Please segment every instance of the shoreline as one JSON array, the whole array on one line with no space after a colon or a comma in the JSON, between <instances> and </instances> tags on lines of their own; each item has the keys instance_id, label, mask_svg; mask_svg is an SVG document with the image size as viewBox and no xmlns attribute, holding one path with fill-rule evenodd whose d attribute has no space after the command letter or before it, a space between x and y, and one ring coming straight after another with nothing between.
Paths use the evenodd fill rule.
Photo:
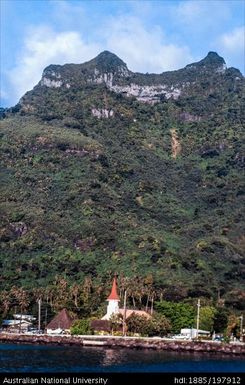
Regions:
<instances>
[{"instance_id":1,"label":"shoreline","mask_svg":"<svg viewBox=\"0 0 245 385\"><path fill-rule=\"evenodd\" d=\"M59 335L53 335L53 336L45 334L39 335L16 334L8 333L0 333L0 343L32 344L35 345L55 345L82 346L117 348L117 347L124 348L149 349L181 352L204 353L218 353L230 355L245 355L245 343L223 343L208 341L177 341L161 338L139 337L96 336L90 335L83 336Z\"/></svg>"}]
</instances>

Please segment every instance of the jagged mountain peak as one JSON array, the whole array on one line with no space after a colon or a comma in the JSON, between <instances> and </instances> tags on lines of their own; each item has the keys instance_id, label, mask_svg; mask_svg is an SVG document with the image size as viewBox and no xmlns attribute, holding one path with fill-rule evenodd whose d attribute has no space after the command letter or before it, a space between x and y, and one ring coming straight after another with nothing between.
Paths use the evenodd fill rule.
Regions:
<instances>
[{"instance_id":1,"label":"jagged mountain peak","mask_svg":"<svg viewBox=\"0 0 245 385\"><path fill-rule=\"evenodd\" d=\"M214 69L222 72L227 69L226 65L225 60L215 52L213 51L209 51L211 52L208 52L207 56L200 60L200 61L187 65L186 68L188 69L192 68L193 69L199 69L197 70L204 69L209 69L213 70Z\"/></svg>"},{"instance_id":2,"label":"jagged mountain peak","mask_svg":"<svg viewBox=\"0 0 245 385\"><path fill-rule=\"evenodd\" d=\"M216 65L225 64L225 61L223 57L219 56L216 52L212 51L210 51L205 58L200 61L200 63L213 64L218 64Z\"/></svg>"},{"instance_id":3,"label":"jagged mountain peak","mask_svg":"<svg viewBox=\"0 0 245 385\"><path fill-rule=\"evenodd\" d=\"M206 58L213 59L217 60L215 59L222 60L224 63L224 60L217 52L213 51L209 51L206 57L205 56L205 60Z\"/></svg>"},{"instance_id":4,"label":"jagged mountain peak","mask_svg":"<svg viewBox=\"0 0 245 385\"><path fill-rule=\"evenodd\" d=\"M105 50L93 59L85 64L89 65L94 67L101 72L123 72L128 71L128 69L126 63L115 54L110 52L110 51Z\"/></svg>"},{"instance_id":5,"label":"jagged mountain peak","mask_svg":"<svg viewBox=\"0 0 245 385\"><path fill-rule=\"evenodd\" d=\"M117 55L107 50L105 50L100 53L100 54L96 56L94 60L101 61L106 61L111 62L109 61L114 61L119 64L125 64Z\"/></svg>"},{"instance_id":6,"label":"jagged mountain peak","mask_svg":"<svg viewBox=\"0 0 245 385\"><path fill-rule=\"evenodd\" d=\"M43 76L49 75L57 77L55 73L57 72L63 76L66 74L73 73L81 70L85 70L94 72L96 70L102 73L106 73L110 72L122 74L131 72L127 69L127 64L122 60L115 54L108 51L103 51L94 58L86 62L79 64L70 63L62 65L51 64L45 68L43 72Z\"/></svg>"}]
</instances>

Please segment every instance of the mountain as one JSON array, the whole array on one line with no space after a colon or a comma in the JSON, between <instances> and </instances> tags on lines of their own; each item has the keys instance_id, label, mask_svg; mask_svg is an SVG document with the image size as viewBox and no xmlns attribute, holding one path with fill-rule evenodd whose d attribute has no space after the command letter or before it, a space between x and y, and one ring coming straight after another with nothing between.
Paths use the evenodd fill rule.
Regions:
<instances>
[{"instance_id":1,"label":"mountain","mask_svg":"<svg viewBox=\"0 0 245 385\"><path fill-rule=\"evenodd\" d=\"M158 295L164 294L165 298L174 299L203 297L217 299L217 292L229 304L238 308L244 307L244 263L243 210L244 190L242 170L243 166L244 78L238 69L226 67L224 59L214 52L209 52L205 58L182 69L158 74L133 73L122 60L107 50L84 64L51 65L44 69L40 82L30 91L26 93L15 107L2 111L1 132L2 148L1 206L2 216L0 265L2 270L0 286L2 290L14 285L21 286L28 290L54 288L55 282L65 279L68 285L86 285L89 276L94 284L88 291L96 307L103 296L96 288L107 285L108 277L117 271L122 280L128 279L131 287L143 285Z\"/></svg>"},{"instance_id":2,"label":"mountain","mask_svg":"<svg viewBox=\"0 0 245 385\"><path fill-rule=\"evenodd\" d=\"M134 73L128 70L127 65L115 55L107 51L104 51L94 59L84 64L51 65L44 70L42 78L38 85L21 99L21 104L24 109L32 108L35 110L39 104L39 97L43 105L43 88L58 89L65 91L68 89L84 90L85 86L99 85L103 85L109 90L121 95L125 95L129 97L134 97L140 101L154 103L172 98L176 100L190 95L198 96L205 89L210 90L212 96L212 86L217 84L217 75L220 82L220 86L224 82L221 75L225 75L226 81L226 86L228 86L228 79L238 87L242 84L243 77L239 71L234 69L227 70L224 59L214 52L209 52L206 58L199 62L188 65L183 69L176 71L167 72L160 74L146 74Z\"/></svg>"}]
</instances>

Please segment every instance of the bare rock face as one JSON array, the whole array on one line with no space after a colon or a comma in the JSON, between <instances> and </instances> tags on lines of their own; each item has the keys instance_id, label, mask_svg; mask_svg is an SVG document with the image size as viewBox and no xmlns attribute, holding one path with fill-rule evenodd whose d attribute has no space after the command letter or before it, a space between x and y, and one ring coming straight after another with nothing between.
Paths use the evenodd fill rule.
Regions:
<instances>
[{"instance_id":1,"label":"bare rock face","mask_svg":"<svg viewBox=\"0 0 245 385\"><path fill-rule=\"evenodd\" d=\"M129 85L123 86L117 85L113 85L109 86L110 90L111 90L117 93L126 95L127 97L134 96L139 101L153 104L159 102L162 95L167 99L172 98L175 100L178 99L181 94L181 88L183 87L178 88L178 85L169 87L166 85L161 85L161 84L149 86L144 86L133 83Z\"/></svg>"},{"instance_id":2,"label":"bare rock face","mask_svg":"<svg viewBox=\"0 0 245 385\"><path fill-rule=\"evenodd\" d=\"M27 225L23 222L19 222L17 223L11 223L10 225L12 230L16 235L18 237L22 236L26 234L28 230Z\"/></svg>"},{"instance_id":3,"label":"bare rock face","mask_svg":"<svg viewBox=\"0 0 245 385\"><path fill-rule=\"evenodd\" d=\"M92 112L92 115L100 119L101 118L108 118L113 117L114 113L114 111L113 110L104 108L105 109L99 109L93 108L91 112Z\"/></svg>"},{"instance_id":4,"label":"bare rock face","mask_svg":"<svg viewBox=\"0 0 245 385\"><path fill-rule=\"evenodd\" d=\"M49 78L44 76L41 81L41 85L44 86L46 86L52 88L58 88L62 86L63 82L60 80L53 80Z\"/></svg>"},{"instance_id":5,"label":"bare rock face","mask_svg":"<svg viewBox=\"0 0 245 385\"><path fill-rule=\"evenodd\" d=\"M180 118L182 121L189 122L197 122L201 121L201 117L196 115L191 114L187 112L183 112L180 114Z\"/></svg>"},{"instance_id":6,"label":"bare rock face","mask_svg":"<svg viewBox=\"0 0 245 385\"><path fill-rule=\"evenodd\" d=\"M27 225L23 222L12 222L14 223L9 223L7 226L2 228L0 232L0 240L4 242L7 241L7 242L18 238L23 236L27 233L28 229Z\"/></svg>"},{"instance_id":7,"label":"bare rock face","mask_svg":"<svg viewBox=\"0 0 245 385\"><path fill-rule=\"evenodd\" d=\"M85 83L92 84L103 84L111 91L129 97L134 97L141 102L153 104L160 102L162 96L167 99L173 98L176 101L180 96L183 90L190 84L183 83L171 84L164 84L160 78L158 84L147 85L139 84L133 81L129 83L127 79L126 84L122 84L124 79L126 78L130 79L132 73L124 66L119 66L116 71L102 72L97 68L94 69L93 73L84 79ZM39 86L51 88L59 88L63 87L68 88L76 86L70 82L69 78L65 79L61 74L55 71L47 69L44 72ZM92 115L99 117L108 117L113 115L105 116L107 115L106 111L96 112L92 111Z\"/></svg>"},{"instance_id":8,"label":"bare rock face","mask_svg":"<svg viewBox=\"0 0 245 385\"><path fill-rule=\"evenodd\" d=\"M42 78L40 82L41 87L42 86L45 86L49 88L59 88L63 86L67 88L70 88L70 84L66 82L65 81L62 76L60 72L56 71L53 70L48 68L44 70Z\"/></svg>"},{"instance_id":9,"label":"bare rock face","mask_svg":"<svg viewBox=\"0 0 245 385\"><path fill-rule=\"evenodd\" d=\"M176 129L172 129L171 132L172 140L171 138L172 153L172 157L175 159L180 154L181 150L181 146L180 141L177 134Z\"/></svg>"}]
</instances>

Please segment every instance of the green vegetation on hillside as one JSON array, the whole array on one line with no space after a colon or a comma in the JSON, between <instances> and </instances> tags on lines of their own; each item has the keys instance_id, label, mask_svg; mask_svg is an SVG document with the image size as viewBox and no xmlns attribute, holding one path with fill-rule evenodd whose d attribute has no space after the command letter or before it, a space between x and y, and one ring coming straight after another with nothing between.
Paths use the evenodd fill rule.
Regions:
<instances>
[{"instance_id":1,"label":"green vegetation on hillside","mask_svg":"<svg viewBox=\"0 0 245 385\"><path fill-rule=\"evenodd\" d=\"M174 300L201 296L215 301L219 296L229 305L241 310L244 306L244 256L243 219L244 179L242 173L244 158L242 154L242 85L235 87L237 73L227 69L226 73L207 77L204 73L190 93L177 100L169 99L153 105L143 104L132 98L127 98L109 91L104 85L85 84L67 89L57 89L37 86L23 98L23 102L7 114L1 122L1 217L0 288L3 292L2 303L9 294L9 308L18 302L10 292L12 287L22 287L28 294L30 303L34 303L38 290L52 299L53 309L64 306L88 315L98 310L105 298L114 272L118 272L121 289L129 287L131 306L145 307L150 298ZM113 110L113 117L99 119L92 114L92 108ZM176 157L172 156L173 129L179 143L179 151Z\"/></svg>"}]
</instances>

